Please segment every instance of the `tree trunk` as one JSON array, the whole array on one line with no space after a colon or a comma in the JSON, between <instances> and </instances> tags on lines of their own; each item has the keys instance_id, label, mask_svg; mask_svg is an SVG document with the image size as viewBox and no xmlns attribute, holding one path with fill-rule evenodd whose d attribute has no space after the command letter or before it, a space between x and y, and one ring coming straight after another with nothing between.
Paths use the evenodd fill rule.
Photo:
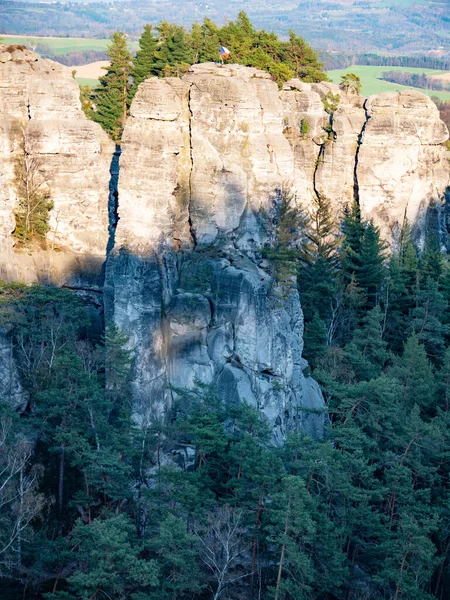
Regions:
<instances>
[{"instance_id":1,"label":"tree trunk","mask_svg":"<svg viewBox=\"0 0 450 600\"><path fill-rule=\"evenodd\" d=\"M283 543L281 552L279 568L277 578L275 595L274 600L278 600L279 596L279 590L281 579L286 548L285 541ZM291 502L291 496L289 496L286 518L285 523L284 536L286 537L288 532L289 526L289 522Z\"/></svg>"},{"instance_id":2,"label":"tree trunk","mask_svg":"<svg viewBox=\"0 0 450 600\"><path fill-rule=\"evenodd\" d=\"M125 78L124 80L123 95L123 106L122 127L122 133L124 131L127 115L127 82Z\"/></svg>"},{"instance_id":3,"label":"tree trunk","mask_svg":"<svg viewBox=\"0 0 450 600\"><path fill-rule=\"evenodd\" d=\"M251 583L250 598L253 598L254 579L256 563L256 558L257 536L258 530L262 508L262 500L263 498L262 491L258 501L258 505L256 518L253 538L252 549L252 562L251 579Z\"/></svg>"},{"instance_id":4,"label":"tree trunk","mask_svg":"<svg viewBox=\"0 0 450 600\"><path fill-rule=\"evenodd\" d=\"M400 569L400 577L401 577L405 566L407 555L408 557L408 553L406 553L402 561ZM396 589L395 596L394 600L398 600L398 597L400 590L401 589L399 584L397 584Z\"/></svg>"},{"instance_id":5,"label":"tree trunk","mask_svg":"<svg viewBox=\"0 0 450 600\"><path fill-rule=\"evenodd\" d=\"M24 495L23 482L23 465L21 466L19 477L19 512L17 526L18 535L17 538L17 564L19 572L20 573L22 565L22 544L21 531L23 508Z\"/></svg>"},{"instance_id":6,"label":"tree trunk","mask_svg":"<svg viewBox=\"0 0 450 600\"><path fill-rule=\"evenodd\" d=\"M63 445L60 450L59 470L58 487L58 510L59 526L61 529L62 521L63 504L64 482L64 471L65 449Z\"/></svg>"}]
</instances>

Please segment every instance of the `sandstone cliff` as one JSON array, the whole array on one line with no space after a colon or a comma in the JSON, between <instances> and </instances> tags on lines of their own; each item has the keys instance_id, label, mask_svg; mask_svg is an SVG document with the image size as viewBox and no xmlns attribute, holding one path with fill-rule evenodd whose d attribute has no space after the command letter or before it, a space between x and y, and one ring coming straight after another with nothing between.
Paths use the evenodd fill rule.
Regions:
<instances>
[{"instance_id":1,"label":"sandstone cliff","mask_svg":"<svg viewBox=\"0 0 450 600\"><path fill-rule=\"evenodd\" d=\"M306 84L294 79L279 89L265 72L239 66L195 65L183 78L151 79L141 84L132 105L123 137L118 190L110 173L115 148L98 126L85 118L80 108L77 86L69 70L26 51L0 52L0 90L3 114L1 138L0 237L2 276L27 280L46 278L77 285L77 274L98 273L109 246L104 291L107 318L126 332L136 356L134 387L135 417L144 421L167 412L176 388L214 380L229 403L244 399L258 407L273 426L275 438L282 439L287 430L300 426L315 435L323 428L323 399L302 358L303 320L298 292L280 290L260 250L270 240L270 213L282 190L291 189L299 206L310 207L319 196L330 199L337 215L356 198L364 218L373 218L393 245L406 216L413 226L419 243L423 236L430 204L442 207L450 171L445 149L440 145L449 137L433 103L422 94L409 91L366 98L330 83ZM13 166L25 143L25 152L37 157L54 203L46 249L29 253L14 248L12 233L17 202ZM109 185L119 198L118 223L108 223ZM19 399L22 392L12 365L9 369L9 387ZM6 340L1 351L6 357L8 349ZM330 98L339 99L330 109Z\"/></svg>"},{"instance_id":2,"label":"sandstone cliff","mask_svg":"<svg viewBox=\"0 0 450 600\"><path fill-rule=\"evenodd\" d=\"M195 381L216 382L223 396L233 403L244 399L258 407L271 422L278 437L299 424L313 433L320 430L324 418L313 414L324 404L314 381L304 375L305 363L301 357L303 320L298 295L292 292L281 305L277 301L275 284L259 250L268 242L267 217L280 190L287 187L295 192L297 203L309 207L318 196L329 198L338 213L356 197L364 215L382 225L386 239L393 240L406 215L419 229L425 222L417 219L408 191L415 186L424 211L431 201L442 199L450 175L442 143L448 136L433 104L420 93L404 93L366 100L351 90L343 90L333 84L305 84L294 79L279 90L267 74L252 68L203 64L194 66L182 79L149 79L138 88L123 137L119 190L119 219L114 250L108 262L106 287L108 314L127 333L137 356L135 394L144 420L150 404L154 413L164 414L171 401L173 387L193 386ZM367 175L368 170L380 167L391 185L400 169L403 186L393 187L388 216L384 210L386 188L384 181ZM392 135L392 122L401 139L393 135L390 150L378 152L374 148ZM401 169L404 148L415 161L406 174ZM420 135L405 134L414 120L419 123ZM332 111L327 102L331 94L340 99ZM306 135L300 127L303 120L308 122ZM368 191L368 181L378 190L373 194ZM377 101L385 110L376 111Z\"/></svg>"},{"instance_id":3,"label":"sandstone cliff","mask_svg":"<svg viewBox=\"0 0 450 600\"><path fill-rule=\"evenodd\" d=\"M293 169L293 153L282 128L283 108L276 85L266 73L237 66L219 70L215 65L197 65L182 79L149 80L142 84L135 98L123 137L119 190L119 221L116 233L116 246L107 265L105 289L109 316L128 334L137 359L135 385L137 416L145 420L149 413L164 414L171 401L174 388L215 381L223 398L230 402L245 400L258 408L274 427L274 436L281 440L288 429L300 427L315 435L323 428L323 399L316 383L304 374L307 364L302 358L303 317L297 292L290 292L280 301L272 277L258 251L267 241L267 214Z\"/></svg>"},{"instance_id":4,"label":"sandstone cliff","mask_svg":"<svg viewBox=\"0 0 450 600\"><path fill-rule=\"evenodd\" d=\"M444 123L439 119L436 107L428 96L412 91L404 91L369 97L365 105L367 120L361 135L356 174L359 200L363 216L368 219L373 219L380 227L385 239L398 239L399 230L405 217L413 227L416 240L419 245L423 244L426 225L426 215L431 202L443 201L446 189L450 184L449 154L441 145L448 137L448 131Z\"/></svg>"},{"instance_id":5,"label":"sandstone cliff","mask_svg":"<svg viewBox=\"0 0 450 600\"><path fill-rule=\"evenodd\" d=\"M109 169L115 146L98 125L87 119L81 109L78 83L73 79L70 69L48 60L44 60L32 52L15 47L0 46L0 272L2 277L33 281L37 279L52 280L61 283L76 272L90 271L95 275L103 264L108 237L108 191L110 176ZM15 168L18 160L24 153L34 161L35 170L34 177L39 178L43 188L48 189L54 206L50 214L50 231L47 236L48 244L44 252L36 248L32 252L14 247L14 240L11 234L15 226L14 212L18 204Z\"/></svg>"}]
</instances>

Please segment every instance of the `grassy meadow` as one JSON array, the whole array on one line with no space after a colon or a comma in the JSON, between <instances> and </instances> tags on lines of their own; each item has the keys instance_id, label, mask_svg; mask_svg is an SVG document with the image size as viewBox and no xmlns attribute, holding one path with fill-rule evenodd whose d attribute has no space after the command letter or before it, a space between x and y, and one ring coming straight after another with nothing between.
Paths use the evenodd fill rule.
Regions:
<instances>
[{"instance_id":1,"label":"grassy meadow","mask_svg":"<svg viewBox=\"0 0 450 600\"><path fill-rule=\"evenodd\" d=\"M95 87L100 84L98 79L84 78L75 76L76 81L81 85L88 85L91 87Z\"/></svg>"},{"instance_id":2,"label":"grassy meadow","mask_svg":"<svg viewBox=\"0 0 450 600\"><path fill-rule=\"evenodd\" d=\"M445 71L441 71L429 69L405 67L383 66L366 66L354 65L344 69L327 71L327 74L333 82L339 83L342 75L352 72L361 77L362 87L362 93L367 96L392 91L399 91L407 89L420 91L430 96L434 96L438 97L442 100L450 101L450 92L441 92L406 86L381 80L382 73L388 71L402 71L420 74L424 73L428 75L436 75L445 73Z\"/></svg>"},{"instance_id":3,"label":"grassy meadow","mask_svg":"<svg viewBox=\"0 0 450 600\"><path fill-rule=\"evenodd\" d=\"M31 42L43 45L48 46L54 54L59 55L66 54L70 52L95 50L100 51L106 50L109 40L107 39L69 38L64 38L42 37L2 35L0 33L0 38L4 44L20 44L27 45Z\"/></svg>"}]
</instances>

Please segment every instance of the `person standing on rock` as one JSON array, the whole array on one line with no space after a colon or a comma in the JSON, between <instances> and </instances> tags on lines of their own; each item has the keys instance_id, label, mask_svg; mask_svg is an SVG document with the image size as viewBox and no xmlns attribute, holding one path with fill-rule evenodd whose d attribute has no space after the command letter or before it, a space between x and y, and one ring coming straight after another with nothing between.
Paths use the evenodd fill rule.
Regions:
<instances>
[{"instance_id":1,"label":"person standing on rock","mask_svg":"<svg viewBox=\"0 0 450 600\"><path fill-rule=\"evenodd\" d=\"M230 51L225 47L221 44L220 45L220 59L223 67L224 61L230 57Z\"/></svg>"},{"instance_id":2,"label":"person standing on rock","mask_svg":"<svg viewBox=\"0 0 450 600\"><path fill-rule=\"evenodd\" d=\"M274 161L274 151L270 143L267 144L267 148L270 158L270 162L273 163Z\"/></svg>"}]
</instances>

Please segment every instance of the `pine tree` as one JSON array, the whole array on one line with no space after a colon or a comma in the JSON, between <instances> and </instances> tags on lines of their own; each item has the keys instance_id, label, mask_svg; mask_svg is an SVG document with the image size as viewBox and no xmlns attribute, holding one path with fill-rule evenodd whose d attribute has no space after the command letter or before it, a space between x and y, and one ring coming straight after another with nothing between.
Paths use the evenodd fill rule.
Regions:
<instances>
[{"instance_id":1,"label":"pine tree","mask_svg":"<svg viewBox=\"0 0 450 600\"><path fill-rule=\"evenodd\" d=\"M379 229L373 223L369 223L365 228L363 237L361 243L360 261L361 265L356 277L361 288L366 291L367 299L367 306L372 307L376 305L385 275L384 263L386 258L385 253L386 247L386 243L381 240Z\"/></svg>"},{"instance_id":2,"label":"pine tree","mask_svg":"<svg viewBox=\"0 0 450 600\"><path fill-rule=\"evenodd\" d=\"M419 263L420 275L423 280L430 278L436 281L438 281L442 275L444 266L443 256L436 233L428 233L426 241L425 248Z\"/></svg>"},{"instance_id":3,"label":"pine tree","mask_svg":"<svg viewBox=\"0 0 450 600\"><path fill-rule=\"evenodd\" d=\"M325 323L319 316L317 310L315 310L311 319L305 323L304 336L304 350L303 355L313 369L319 364L320 360L326 352L327 344L327 329Z\"/></svg>"},{"instance_id":4,"label":"pine tree","mask_svg":"<svg viewBox=\"0 0 450 600\"><path fill-rule=\"evenodd\" d=\"M362 86L360 77L353 73L348 73L340 77L341 81L340 86L347 89L349 88L354 90L356 93L360 94L362 90Z\"/></svg>"},{"instance_id":5,"label":"pine tree","mask_svg":"<svg viewBox=\"0 0 450 600\"><path fill-rule=\"evenodd\" d=\"M134 96L140 83L151 76L153 73L156 59L155 54L157 47L157 39L153 32L153 26L148 24L144 26L144 30L139 40L139 49L133 61L133 69L132 73L133 77L133 82L132 95Z\"/></svg>"},{"instance_id":6,"label":"pine tree","mask_svg":"<svg viewBox=\"0 0 450 600\"><path fill-rule=\"evenodd\" d=\"M383 334L382 325L384 320L384 316L380 308L377 306L366 314L362 321L362 326L356 330L351 343L346 346L346 351L348 359L353 369L358 380L368 380L379 376L389 357L386 343L383 339Z\"/></svg>"},{"instance_id":7,"label":"pine tree","mask_svg":"<svg viewBox=\"0 0 450 600\"><path fill-rule=\"evenodd\" d=\"M93 119L100 124L107 133L116 141L120 140L125 124L129 102L129 94L131 86L132 64L132 58L127 46L126 35L120 32L115 32L112 37L110 45L107 52L110 62L107 73L100 78L100 86L95 93Z\"/></svg>"},{"instance_id":8,"label":"pine tree","mask_svg":"<svg viewBox=\"0 0 450 600\"><path fill-rule=\"evenodd\" d=\"M146 545L154 557L154 562L158 565L161 584L159 588L147 596L148 600L173 600L177 598L182 598L186 594L192 595L200 592L202 587L201 582L201 575L198 558L198 540L195 535L188 533L185 520L169 513L159 525L158 531L148 539Z\"/></svg>"},{"instance_id":9,"label":"pine tree","mask_svg":"<svg viewBox=\"0 0 450 600\"><path fill-rule=\"evenodd\" d=\"M75 526L68 541L73 552L71 558L78 568L68 578L69 592L58 592L47 595L50 600L63 600L93 598L101 595L110 598L138 598L147 597L158 584L158 567L155 560L148 560L143 557L143 543L138 539L132 522L125 515L103 519L96 519L91 525L84 525L79 521Z\"/></svg>"},{"instance_id":10,"label":"pine tree","mask_svg":"<svg viewBox=\"0 0 450 600\"><path fill-rule=\"evenodd\" d=\"M340 225L340 230L342 237L342 241L340 249L340 276L343 282L344 286L348 285L351 281L359 272L361 268L361 246L365 228L365 224L361 220L359 204L354 201L350 208L346 207L344 210L344 215Z\"/></svg>"},{"instance_id":11,"label":"pine tree","mask_svg":"<svg viewBox=\"0 0 450 600\"><path fill-rule=\"evenodd\" d=\"M385 338L388 343L389 348L400 354L407 337L411 311L414 309L417 292L418 276L416 251L410 242L406 241L398 253L392 255L389 262L387 278L383 296L383 304L385 308L386 317Z\"/></svg>"},{"instance_id":12,"label":"pine tree","mask_svg":"<svg viewBox=\"0 0 450 600\"><path fill-rule=\"evenodd\" d=\"M416 335L412 334L406 341L402 357L395 357L393 365L389 371L390 376L395 378L400 382L403 387L403 395L405 399L405 403L410 407L416 404L426 412L433 411L434 405L434 395L436 387L436 383L432 365L427 357L425 347L419 341Z\"/></svg>"},{"instance_id":13,"label":"pine tree","mask_svg":"<svg viewBox=\"0 0 450 600\"><path fill-rule=\"evenodd\" d=\"M189 67L193 61L193 54L189 43L189 39L185 30L182 26L170 24L165 20L157 26L158 36L158 47L155 56L156 57L154 71L160 76L181 76Z\"/></svg>"},{"instance_id":14,"label":"pine tree","mask_svg":"<svg viewBox=\"0 0 450 600\"><path fill-rule=\"evenodd\" d=\"M448 305L444 298L443 294L439 292L437 283L433 278L428 278L422 289L418 290L416 297L416 306L411 312L412 319L409 327L409 331L414 331L417 336L419 341L424 344L429 358L435 364L440 364L444 358L445 348L445 338L449 333L449 327L443 321L444 314L448 308Z\"/></svg>"},{"instance_id":15,"label":"pine tree","mask_svg":"<svg viewBox=\"0 0 450 600\"><path fill-rule=\"evenodd\" d=\"M309 225L306 231L307 242L300 248L299 289L306 320L311 320L315 310L327 326L330 320L332 312L332 304L336 294L337 250L339 242L336 230L336 221L329 201L325 198L318 198L310 216Z\"/></svg>"},{"instance_id":16,"label":"pine tree","mask_svg":"<svg viewBox=\"0 0 450 600\"><path fill-rule=\"evenodd\" d=\"M193 54L193 63L214 62L218 59L219 51L219 29L210 19L205 18L201 26L196 22L192 27L190 35L190 44Z\"/></svg>"},{"instance_id":17,"label":"pine tree","mask_svg":"<svg viewBox=\"0 0 450 600\"><path fill-rule=\"evenodd\" d=\"M268 226L271 245L267 248L263 248L262 253L271 263L277 283L286 291L294 289L296 284L295 277L298 271L299 246L303 244L303 252L307 245L306 232L308 225L308 217L301 208L295 205L295 199L289 187L285 187L278 192L273 205L273 209Z\"/></svg>"},{"instance_id":18,"label":"pine tree","mask_svg":"<svg viewBox=\"0 0 450 600\"><path fill-rule=\"evenodd\" d=\"M278 551L278 557L274 557L278 564L278 569L276 582L273 588L274 600L289 598L293 600L308 600L311 596L311 584L314 580L313 564L307 550L313 539L315 528L311 514L313 510L313 502L305 487L305 482L299 477L290 475L283 478L281 492L274 498L275 506L271 507L271 526L272 534L270 540Z\"/></svg>"},{"instance_id":19,"label":"pine tree","mask_svg":"<svg viewBox=\"0 0 450 600\"><path fill-rule=\"evenodd\" d=\"M282 55L285 62L293 71L294 77L299 78L307 82L317 82L325 79L324 74L322 70L323 64L319 62L316 54L309 44L301 37L297 36L294 30L289 30L289 41L283 44Z\"/></svg>"}]
</instances>

